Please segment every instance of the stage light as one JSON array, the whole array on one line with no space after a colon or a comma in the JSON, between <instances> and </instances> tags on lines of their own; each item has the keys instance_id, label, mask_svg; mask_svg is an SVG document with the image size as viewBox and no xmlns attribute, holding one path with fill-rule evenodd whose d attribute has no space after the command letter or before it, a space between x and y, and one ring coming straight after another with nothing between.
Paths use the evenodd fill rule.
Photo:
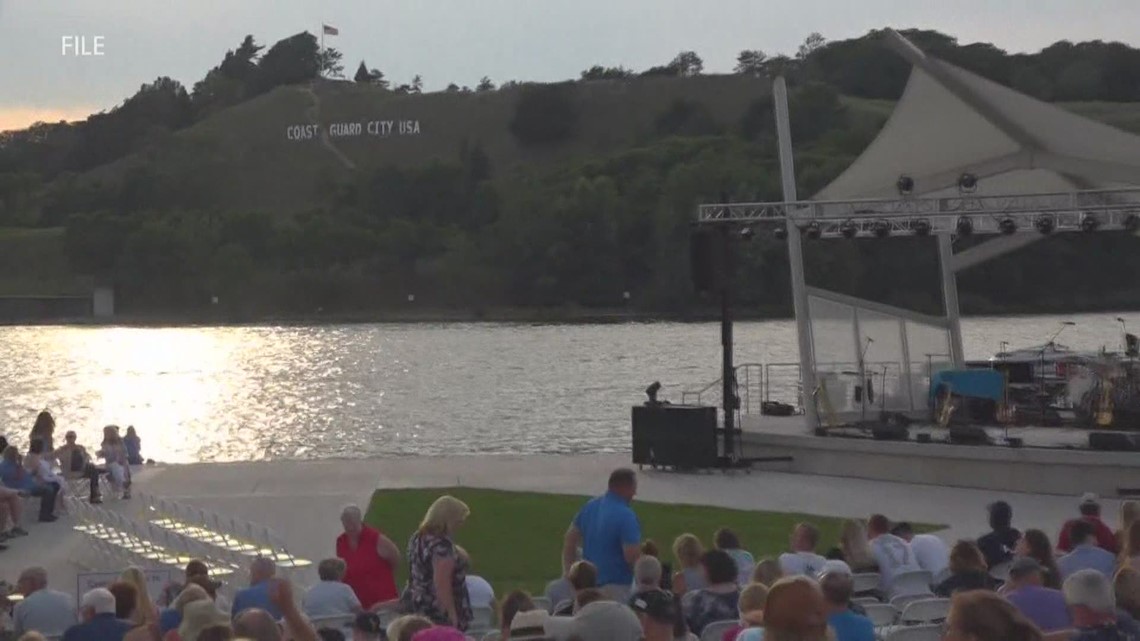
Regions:
<instances>
[{"instance_id":1,"label":"stage light","mask_svg":"<svg viewBox=\"0 0 1140 641\"><path fill-rule=\"evenodd\" d=\"M1084 232L1094 232L1099 228L1100 222L1096 216L1090 213L1091 214L1086 214L1081 218L1080 227Z\"/></svg>"},{"instance_id":2,"label":"stage light","mask_svg":"<svg viewBox=\"0 0 1140 641\"><path fill-rule=\"evenodd\" d=\"M928 219L917 219L911 222L911 229L916 236L924 237L929 235L932 229L931 224Z\"/></svg>"},{"instance_id":3,"label":"stage light","mask_svg":"<svg viewBox=\"0 0 1140 641\"><path fill-rule=\"evenodd\" d=\"M958 235L962 237L970 236L973 232L973 225L972 220L968 217L963 216L958 219L956 223L956 230Z\"/></svg>"},{"instance_id":4,"label":"stage light","mask_svg":"<svg viewBox=\"0 0 1140 641\"><path fill-rule=\"evenodd\" d=\"M740 230L740 234L741 238L745 241L751 241L754 236L754 229L750 226L745 226Z\"/></svg>"},{"instance_id":5,"label":"stage light","mask_svg":"<svg viewBox=\"0 0 1140 641\"><path fill-rule=\"evenodd\" d=\"M958 188L961 193L972 193L976 191L978 179L973 173L962 173L958 180Z\"/></svg>"},{"instance_id":6,"label":"stage light","mask_svg":"<svg viewBox=\"0 0 1140 641\"><path fill-rule=\"evenodd\" d=\"M909 176L904 174L899 177L896 183L896 186L899 194L904 196L909 195L914 191L914 180Z\"/></svg>"},{"instance_id":7,"label":"stage light","mask_svg":"<svg viewBox=\"0 0 1140 641\"><path fill-rule=\"evenodd\" d=\"M1000 220L998 226L999 230L1002 234L1009 235L1014 234L1017 230L1017 224L1011 217L1007 217Z\"/></svg>"},{"instance_id":8,"label":"stage light","mask_svg":"<svg viewBox=\"0 0 1140 641\"><path fill-rule=\"evenodd\" d=\"M1038 232L1044 235L1051 234L1054 230L1056 224L1054 218L1048 215L1041 215L1034 220L1034 225Z\"/></svg>"},{"instance_id":9,"label":"stage light","mask_svg":"<svg viewBox=\"0 0 1140 641\"><path fill-rule=\"evenodd\" d=\"M813 220L804 227L804 232L807 237L812 240L819 239L822 233L821 227L819 223Z\"/></svg>"},{"instance_id":10,"label":"stage light","mask_svg":"<svg viewBox=\"0 0 1140 641\"><path fill-rule=\"evenodd\" d=\"M782 225L775 227L773 234L776 239L782 241L787 239L788 235L787 227Z\"/></svg>"},{"instance_id":11,"label":"stage light","mask_svg":"<svg viewBox=\"0 0 1140 641\"><path fill-rule=\"evenodd\" d=\"M873 222L873 232L876 237L881 238L885 238L890 235L891 227L889 222L883 219Z\"/></svg>"},{"instance_id":12,"label":"stage light","mask_svg":"<svg viewBox=\"0 0 1140 641\"><path fill-rule=\"evenodd\" d=\"M1140 229L1140 216L1133 214L1128 214L1123 220L1122 225L1125 231L1131 232L1135 232Z\"/></svg>"},{"instance_id":13,"label":"stage light","mask_svg":"<svg viewBox=\"0 0 1140 641\"><path fill-rule=\"evenodd\" d=\"M847 220L842 223L840 227L841 234L848 239L854 238L858 233L858 226L853 220Z\"/></svg>"}]
</instances>

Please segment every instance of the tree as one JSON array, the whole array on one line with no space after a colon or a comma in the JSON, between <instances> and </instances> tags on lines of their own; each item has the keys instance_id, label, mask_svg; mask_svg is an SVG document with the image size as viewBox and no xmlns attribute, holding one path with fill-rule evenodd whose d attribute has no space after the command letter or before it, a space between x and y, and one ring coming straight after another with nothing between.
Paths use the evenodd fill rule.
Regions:
<instances>
[{"instance_id":1,"label":"tree","mask_svg":"<svg viewBox=\"0 0 1140 641\"><path fill-rule=\"evenodd\" d=\"M492 80L488 76L484 76L477 85L476 90L478 92L494 91L495 85Z\"/></svg>"},{"instance_id":2,"label":"tree","mask_svg":"<svg viewBox=\"0 0 1140 641\"><path fill-rule=\"evenodd\" d=\"M449 93L456 93L460 91L460 87L454 83L449 83L446 88L445 91Z\"/></svg>"},{"instance_id":3,"label":"tree","mask_svg":"<svg viewBox=\"0 0 1140 641\"><path fill-rule=\"evenodd\" d=\"M282 40L274 44L261 58L258 63L257 92L264 92L282 85L297 84L317 79L323 68L323 64L330 59L321 54L317 40L312 34L304 32Z\"/></svg>"},{"instance_id":4,"label":"tree","mask_svg":"<svg viewBox=\"0 0 1140 641\"><path fill-rule=\"evenodd\" d=\"M678 99L656 117L654 123L655 131L661 135L692 136L710 135L719 133L720 129L709 111L708 107L704 104L688 100Z\"/></svg>"},{"instance_id":5,"label":"tree","mask_svg":"<svg viewBox=\"0 0 1140 641\"><path fill-rule=\"evenodd\" d=\"M321 74L327 77L339 78L343 78L343 66L341 63L342 56L341 52L331 47L327 47L319 53L319 62Z\"/></svg>"},{"instance_id":6,"label":"tree","mask_svg":"<svg viewBox=\"0 0 1140 641\"><path fill-rule=\"evenodd\" d=\"M737 64L734 69L734 73L745 75L759 76L764 75L764 64L767 58L766 54L759 50L745 50L740 52L737 58Z\"/></svg>"},{"instance_id":7,"label":"tree","mask_svg":"<svg viewBox=\"0 0 1140 641\"><path fill-rule=\"evenodd\" d=\"M694 51L683 51L675 57L669 66L677 70L677 75L685 77L699 75L703 70L703 61Z\"/></svg>"},{"instance_id":8,"label":"tree","mask_svg":"<svg viewBox=\"0 0 1140 641\"><path fill-rule=\"evenodd\" d=\"M389 82L385 79L385 75L378 69L374 68L369 71L370 83L383 89L387 89L389 86Z\"/></svg>"},{"instance_id":9,"label":"tree","mask_svg":"<svg viewBox=\"0 0 1140 641\"><path fill-rule=\"evenodd\" d=\"M579 112L571 85L563 83L527 86L523 89L516 105L515 112L509 126L510 130L521 143L533 145L549 144L571 138L578 123Z\"/></svg>"},{"instance_id":10,"label":"tree","mask_svg":"<svg viewBox=\"0 0 1140 641\"><path fill-rule=\"evenodd\" d=\"M812 32L799 47L796 56L800 60L806 60L811 54L820 49L826 44L826 40L819 32Z\"/></svg>"},{"instance_id":11,"label":"tree","mask_svg":"<svg viewBox=\"0 0 1140 641\"><path fill-rule=\"evenodd\" d=\"M413 78L411 85L411 92L415 94L421 94L423 85L422 77L417 73Z\"/></svg>"},{"instance_id":12,"label":"tree","mask_svg":"<svg viewBox=\"0 0 1140 641\"><path fill-rule=\"evenodd\" d=\"M354 76L354 81L358 83L369 83L372 81L372 77L368 69L364 60L361 61Z\"/></svg>"},{"instance_id":13,"label":"tree","mask_svg":"<svg viewBox=\"0 0 1140 641\"><path fill-rule=\"evenodd\" d=\"M604 67L600 65L595 65L580 73L580 80L587 81L617 79L625 79L634 76L632 71L622 66L614 67Z\"/></svg>"}]
</instances>

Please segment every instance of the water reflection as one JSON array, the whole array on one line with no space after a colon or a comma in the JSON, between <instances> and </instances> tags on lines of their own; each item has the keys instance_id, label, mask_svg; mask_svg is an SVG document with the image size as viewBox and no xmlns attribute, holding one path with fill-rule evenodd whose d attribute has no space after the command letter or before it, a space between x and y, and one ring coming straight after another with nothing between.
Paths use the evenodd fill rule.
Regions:
<instances>
[{"instance_id":1,"label":"water reflection","mask_svg":"<svg viewBox=\"0 0 1140 641\"><path fill-rule=\"evenodd\" d=\"M628 407L641 400L643 387L655 378L665 385L661 396L678 402L681 390L718 377L719 337L716 324L658 324L539 326L483 324L148 328L0 327L0 413L8 436L23 445L36 412L47 407L55 413L61 430L76 429L83 444L94 445L104 424L136 425L142 435L144 455L166 461L352 457L481 452L577 452L625 450L628 446ZM1039 343L1055 329L1061 317L968 318L963 325L968 355L986 357L1005 339L1015 346ZM795 362L794 326L788 321L741 323L737 329L738 362ZM1064 342L1080 349L1118 348L1119 326L1110 314L1068 316L1079 324L1065 332ZM1126 316L1130 327L1140 328L1140 313Z\"/></svg>"}]
</instances>

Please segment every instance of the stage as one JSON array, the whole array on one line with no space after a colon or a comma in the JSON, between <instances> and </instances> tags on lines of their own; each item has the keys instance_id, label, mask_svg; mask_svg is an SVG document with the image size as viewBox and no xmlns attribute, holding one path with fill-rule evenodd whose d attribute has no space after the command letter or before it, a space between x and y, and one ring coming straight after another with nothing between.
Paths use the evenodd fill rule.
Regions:
<instances>
[{"instance_id":1,"label":"stage","mask_svg":"<svg viewBox=\"0 0 1140 641\"><path fill-rule=\"evenodd\" d=\"M873 440L870 436L856 437L861 431L851 428L837 428L827 436L816 436L808 432L802 415L786 417L743 415L741 419L743 457L791 456L791 463L765 463L761 468L806 474L1018 492L1077 495L1086 492L1095 492L1103 496L1125 496L1140 492L1140 452L1095 451L1087 448L1088 431L1076 429L1033 427L1008 429L1008 436L1023 439L1022 448L1003 445L959 445L947 443L947 430L931 426L911 426L908 441ZM990 428L986 431L998 444L1003 441L1007 430ZM933 442L920 444L915 439L919 433L930 433Z\"/></svg>"}]
</instances>

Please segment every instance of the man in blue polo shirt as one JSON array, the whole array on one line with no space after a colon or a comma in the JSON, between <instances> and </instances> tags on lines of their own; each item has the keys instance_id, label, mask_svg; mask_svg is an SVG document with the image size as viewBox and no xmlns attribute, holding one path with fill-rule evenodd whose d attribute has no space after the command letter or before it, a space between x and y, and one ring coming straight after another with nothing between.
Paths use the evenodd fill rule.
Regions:
<instances>
[{"instance_id":1,"label":"man in blue polo shirt","mask_svg":"<svg viewBox=\"0 0 1140 641\"><path fill-rule=\"evenodd\" d=\"M629 505L637 491L636 476L632 469L620 468L611 473L606 494L591 500L576 515L565 536L563 554L563 570L564 576L577 558L577 549L581 545L584 559L595 565L598 575L597 583L610 597L623 603L628 600L633 580L633 566L640 555L641 532L637 516Z\"/></svg>"},{"instance_id":2,"label":"man in blue polo shirt","mask_svg":"<svg viewBox=\"0 0 1140 641\"><path fill-rule=\"evenodd\" d=\"M251 609L265 610L276 620L280 620L283 616L281 610L272 601L270 594L271 581L275 577L276 565L271 559L263 557L256 557L252 562L250 568L250 586L237 591L232 604L232 617L236 620L243 611Z\"/></svg>"}]
</instances>

